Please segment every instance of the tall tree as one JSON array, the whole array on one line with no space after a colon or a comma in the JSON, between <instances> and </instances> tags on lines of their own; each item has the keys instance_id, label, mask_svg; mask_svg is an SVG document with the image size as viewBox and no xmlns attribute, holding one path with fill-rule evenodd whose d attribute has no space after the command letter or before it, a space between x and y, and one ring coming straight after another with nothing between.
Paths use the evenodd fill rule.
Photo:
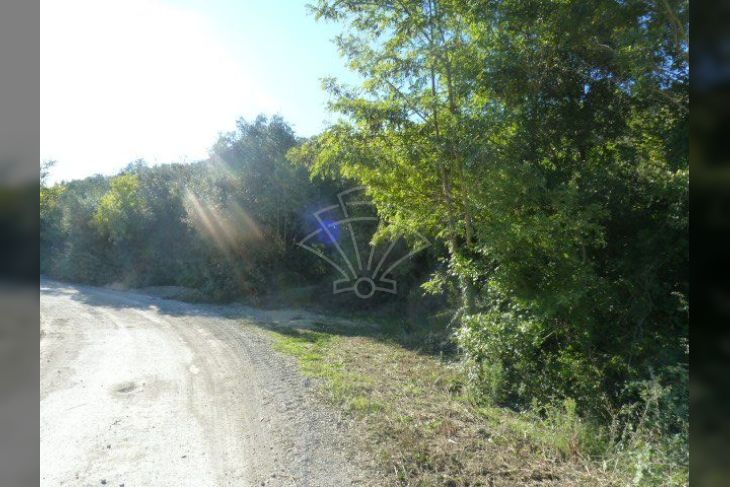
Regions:
<instances>
[{"instance_id":1,"label":"tall tree","mask_svg":"<svg viewBox=\"0 0 730 487\"><path fill-rule=\"evenodd\" d=\"M422 228L444 241L450 254L450 269L460 282L462 310L468 311L461 341L477 362L498 361L512 374L505 384L522 400L564 394L590 400L605 390L616 396L627 378L647 373L648 367L686 361L681 337L686 335L687 253L686 237L687 151L687 1L625 1L491 0L468 2L441 0L320 1L314 7L315 16L344 23L349 32L336 39L341 51L364 80L359 89L325 83L333 97L332 108L344 115L340 122L292 154L309 163L314 173L338 173L366 184L387 226L380 231L405 235ZM524 331L520 352L493 337L510 338L503 330ZM468 319L477 310L486 315Z\"/></svg>"},{"instance_id":2,"label":"tall tree","mask_svg":"<svg viewBox=\"0 0 730 487\"><path fill-rule=\"evenodd\" d=\"M469 40L469 27L458 11L458 2L428 1L369 2L355 1L323 1L313 7L316 17L345 22L351 30L335 40L349 63L365 80L359 90L341 86L334 80L326 80L326 88L333 96L332 108L347 116L339 124L295 153L294 157L307 161L315 174L331 174L336 172L365 184L388 226L380 231L408 237L418 230L425 230L443 239L447 246L452 270L460 281L463 310L474 311L474 275L466 271L473 251L474 235L470 198L473 182L466 174L474 152L472 132L479 128L470 101L474 94L474 83L469 71L474 58L473 45Z\"/></svg>"}]
</instances>

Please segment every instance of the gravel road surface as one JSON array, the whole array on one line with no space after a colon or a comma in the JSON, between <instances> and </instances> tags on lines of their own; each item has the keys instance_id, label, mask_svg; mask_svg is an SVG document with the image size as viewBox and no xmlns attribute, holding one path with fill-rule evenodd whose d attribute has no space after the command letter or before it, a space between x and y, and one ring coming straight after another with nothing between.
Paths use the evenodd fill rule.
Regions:
<instances>
[{"instance_id":1,"label":"gravel road surface","mask_svg":"<svg viewBox=\"0 0 730 487\"><path fill-rule=\"evenodd\" d=\"M134 293L41 280L40 396L41 486L49 486L285 486L338 487L373 483L351 452L352 432L346 420L317 400L310 380L301 376L292 360L272 350L265 325L306 322L308 314L291 311L268 312L240 306L218 306L191 304Z\"/></svg>"}]
</instances>

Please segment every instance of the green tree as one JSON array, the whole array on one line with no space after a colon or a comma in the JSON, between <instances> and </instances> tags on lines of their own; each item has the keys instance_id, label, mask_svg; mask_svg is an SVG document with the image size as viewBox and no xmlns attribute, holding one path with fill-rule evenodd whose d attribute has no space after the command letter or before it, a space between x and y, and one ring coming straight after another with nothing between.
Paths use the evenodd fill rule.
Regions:
<instances>
[{"instance_id":1,"label":"green tree","mask_svg":"<svg viewBox=\"0 0 730 487\"><path fill-rule=\"evenodd\" d=\"M62 222L63 208L61 205L61 201L65 188L63 185L48 186L47 183L50 170L56 161L45 161L41 163L40 176L40 217L39 221L40 225L40 266L41 272L48 272L55 256L60 250L60 245L63 239L62 232Z\"/></svg>"},{"instance_id":2,"label":"green tree","mask_svg":"<svg viewBox=\"0 0 730 487\"><path fill-rule=\"evenodd\" d=\"M522 404L573 395L583 407L598 407L604 393L618 401L627 380L646 376L650 368L685 362L687 271L686 205L687 183L687 2L482 1L318 1L314 7L315 16L344 23L349 32L336 40L342 52L365 81L357 90L327 81L334 109L344 115L340 122L292 152L293 158L307 163L314 174L340 175L365 183L386 225L379 234L408 235L415 229L424 229L447 244L450 272L459 282L465 325L459 335L477 380L490 370L504 370L501 396ZM518 331L521 335L516 351L509 340Z\"/></svg>"},{"instance_id":3,"label":"green tree","mask_svg":"<svg viewBox=\"0 0 730 487\"><path fill-rule=\"evenodd\" d=\"M313 9L317 18L347 22L349 34L337 37L337 44L349 63L365 80L359 89L340 86L333 80L326 80L325 87L333 97L332 108L347 116L340 123L292 153L292 157L307 162L314 174L336 174L365 183L381 216L388 224L376 238L385 235L410 237L417 231L425 231L442 239L447 247L453 274L459 279L463 310L474 311L476 275L467 271L474 244L473 208L470 197L475 181L466 173L474 155L473 132L479 129L479 123L470 101L474 94L473 66L474 46L470 41L469 26L458 12L458 2L405 2L319 1Z\"/></svg>"},{"instance_id":4,"label":"green tree","mask_svg":"<svg viewBox=\"0 0 730 487\"><path fill-rule=\"evenodd\" d=\"M101 232L108 237L110 241L117 244L127 242L133 239L140 226L140 222L146 212L145 203L140 194L138 177L131 174L123 174L113 178L110 183L110 189L100 200L95 216L95 220Z\"/></svg>"}]
</instances>

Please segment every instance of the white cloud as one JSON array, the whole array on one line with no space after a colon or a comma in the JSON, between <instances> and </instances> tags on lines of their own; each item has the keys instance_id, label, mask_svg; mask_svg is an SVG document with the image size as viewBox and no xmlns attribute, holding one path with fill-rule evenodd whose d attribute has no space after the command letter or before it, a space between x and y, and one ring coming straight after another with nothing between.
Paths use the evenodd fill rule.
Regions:
<instances>
[{"instance_id":1,"label":"white cloud","mask_svg":"<svg viewBox=\"0 0 730 487\"><path fill-rule=\"evenodd\" d=\"M152 162L168 162L186 157L192 160L203 157L219 131L231 129L237 116L254 117L258 112L275 112L277 105L246 71L246 59L234 59L217 37L207 18L194 11L172 6L153 0L127 0L115 2L96 0L41 0L41 157L60 160L54 179L68 179L98 172L110 174L135 158L143 157Z\"/></svg>"}]
</instances>

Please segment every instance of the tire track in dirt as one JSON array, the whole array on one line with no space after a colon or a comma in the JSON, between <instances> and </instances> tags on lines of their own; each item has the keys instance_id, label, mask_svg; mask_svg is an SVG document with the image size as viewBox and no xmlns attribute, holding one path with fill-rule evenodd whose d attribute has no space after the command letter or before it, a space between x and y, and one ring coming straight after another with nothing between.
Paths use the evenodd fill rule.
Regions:
<instances>
[{"instance_id":1,"label":"tire track in dirt","mask_svg":"<svg viewBox=\"0 0 730 487\"><path fill-rule=\"evenodd\" d=\"M254 324L267 314L246 308L196 305L131 293L45 281L41 283L42 336L41 344L41 485L104 485L208 486L285 486L334 487L371 484L368 473L352 461L350 430L339 414L320 403L310 388L310 381L299 374L292 360L273 351L266 332Z\"/></svg>"}]
</instances>

